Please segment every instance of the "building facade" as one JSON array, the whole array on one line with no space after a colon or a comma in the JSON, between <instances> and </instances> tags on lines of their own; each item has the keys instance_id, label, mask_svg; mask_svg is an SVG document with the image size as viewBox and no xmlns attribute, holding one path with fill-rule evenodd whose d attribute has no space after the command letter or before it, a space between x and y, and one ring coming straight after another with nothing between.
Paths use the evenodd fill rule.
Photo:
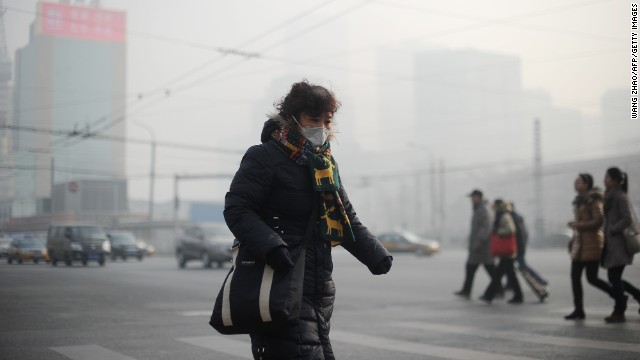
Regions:
<instances>
[{"instance_id":1,"label":"building facade","mask_svg":"<svg viewBox=\"0 0 640 360\"><path fill-rule=\"evenodd\" d=\"M13 177L14 181L11 211L13 217L27 217L58 212L91 211L91 208L68 209L53 203L55 187L61 184L93 180L101 183L95 188L104 188L104 181L111 181L114 191L121 191L125 173L125 144L121 141L98 140L94 135L124 138L125 134L124 124L126 80L126 16L124 12L102 9L95 6L73 5L65 3L38 2L36 19L31 27L29 43L16 52L12 124L15 128L12 139L13 164L20 167ZM65 136L61 136L55 131L66 131Z\"/></svg>"}]
</instances>

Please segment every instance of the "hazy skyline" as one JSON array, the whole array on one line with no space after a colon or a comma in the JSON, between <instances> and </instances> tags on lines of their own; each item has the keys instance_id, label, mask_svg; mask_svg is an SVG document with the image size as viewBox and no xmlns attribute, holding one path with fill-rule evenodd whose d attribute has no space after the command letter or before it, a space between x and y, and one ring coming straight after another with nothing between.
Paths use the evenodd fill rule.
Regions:
<instances>
[{"instance_id":1,"label":"hazy skyline","mask_svg":"<svg viewBox=\"0 0 640 360\"><path fill-rule=\"evenodd\" d=\"M379 66L379 56L382 52L400 48L417 53L430 49L469 50L500 54L518 58L521 65L523 90L546 97L555 108L580 111L584 122L601 115L601 100L606 91L628 88L628 58L630 38L630 1L540 1L536 2L484 1L425 2L408 0L388 1L255 1L225 2L198 0L183 1L103 0L101 7L127 11L128 70L127 103L128 136L136 138L149 138L149 134L134 122L143 122L153 128L158 141L170 141L243 150L258 141L258 132L264 117L255 117L271 111L273 102L289 88L273 89L275 79L304 78L331 87L343 102L343 108L337 116L342 129L353 133L342 133L335 153L340 154L341 147L359 146L374 150L387 130L404 131L394 128L394 118L377 119L380 99L376 89L383 81L401 96L411 96L416 81L413 67L406 63L384 69ZM222 172L234 172L241 155L219 155L159 149L158 174ZM4 0L8 10L4 16L9 50L12 55L28 41L29 26L35 17L36 0ZM129 145L127 169L130 177L130 196L135 199L146 199L148 182L140 177L148 172L149 146ZM203 194L204 185L195 185L183 190L185 197L221 200L222 190ZM171 181L158 180L155 200L164 201L171 199ZM262 55L249 60L233 54L222 58L216 48L237 49ZM209 61L216 62L188 76L182 75ZM397 116L415 116L413 109ZM467 163L484 162L470 156ZM558 131L571 130L560 126Z\"/></svg>"}]
</instances>

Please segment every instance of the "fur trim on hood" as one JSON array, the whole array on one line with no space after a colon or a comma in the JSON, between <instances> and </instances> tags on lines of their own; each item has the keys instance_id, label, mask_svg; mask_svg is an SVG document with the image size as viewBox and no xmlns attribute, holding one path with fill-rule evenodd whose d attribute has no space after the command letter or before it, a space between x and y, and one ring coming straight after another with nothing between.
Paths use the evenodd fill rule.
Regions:
<instances>
[{"instance_id":1,"label":"fur trim on hood","mask_svg":"<svg viewBox=\"0 0 640 360\"><path fill-rule=\"evenodd\" d=\"M276 130L280 128L280 127L277 122L272 119L269 119L264 123L262 132L261 133L261 142L264 143L268 142L271 138L271 134Z\"/></svg>"},{"instance_id":2,"label":"fur trim on hood","mask_svg":"<svg viewBox=\"0 0 640 360\"><path fill-rule=\"evenodd\" d=\"M593 201L604 200L604 192L600 189L596 187L592 189L591 189L588 194L587 196L587 200L593 202Z\"/></svg>"}]
</instances>

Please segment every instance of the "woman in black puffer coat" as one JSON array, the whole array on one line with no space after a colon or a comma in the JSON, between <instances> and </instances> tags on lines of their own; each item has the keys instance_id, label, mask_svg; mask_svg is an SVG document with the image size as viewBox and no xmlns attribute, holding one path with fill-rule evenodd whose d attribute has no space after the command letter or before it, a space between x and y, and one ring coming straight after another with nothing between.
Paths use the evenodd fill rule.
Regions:
<instances>
[{"instance_id":1,"label":"woman in black puffer coat","mask_svg":"<svg viewBox=\"0 0 640 360\"><path fill-rule=\"evenodd\" d=\"M278 271L294 266L288 248L301 242L310 219L314 204L319 207L319 215L306 248L303 299L297 324L278 333L251 333L252 352L255 359L335 359L328 335L336 290L331 275L333 268L331 246L341 245L376 275L387 273L391 269L392 257L359 220L341 184L337 166L330 152L332 118L339 105L333 94L325 88L304 81L293 85L290 92L277 106L278 112L265 123L261 137L262 144L253 146L246 152L225 199L225 219L233 234L257 256Z\"/></svg>"}]
</instances>

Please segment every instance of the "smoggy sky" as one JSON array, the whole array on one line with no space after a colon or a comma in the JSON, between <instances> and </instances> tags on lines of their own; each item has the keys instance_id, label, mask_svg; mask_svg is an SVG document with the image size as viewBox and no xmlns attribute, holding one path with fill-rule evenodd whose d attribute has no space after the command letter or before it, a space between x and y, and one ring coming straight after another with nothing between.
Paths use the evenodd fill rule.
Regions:
<instances>
[{"instance_id":1,"label":"smoggy sky","mask_svg":"<svg viewBox=\"0 0 640 360\"><path fill-rule=\"evenodd\" d=\"M184 142L242 150L257 142L263 114L271 110L273 101L289 90L277 81L304 77L332 88L343 101L345 113L356 119L337 118L342 124L341 145L374 149L389 129L404 130L393 126L393 119L376 118L379 107L376 95L382 81L396 92L410 97L413 91L411 53L432 49L475 50L513 56L521 60L522 88L549 96L554 106L578 111L586 119L600 116L602 96L609 90L629 88L630 2L608 0L473 1L467 0L445 1L391 0L294 1L290 0L259 1L165 0L102 0L102 8L127 11L128 88L126 96L129 103L128 135L138 138L149 138L148 132L133 122L141 122L152 127L158 140ZM157 172L166 174L203 172L214 162L226 165L217 172L234 172L239 156L174 151L160 154ZM35 16L36 0L6 0L5 31L10 54L27 43L29 27ZM130 145L127 169L131 176L144 174L149 165L149 147ZM130 186L132 197L144 198L147 192L144 181L133 181ZM261 55L251 59L232 54L222 57L219 48L235 49ZM170 198L170 182L158 182L158 200ZM380 66L380 58L395 51L401 59L397 64ZM416 118L415 109L408 109L406 116Z\"/></svg>"}]
</instances>

